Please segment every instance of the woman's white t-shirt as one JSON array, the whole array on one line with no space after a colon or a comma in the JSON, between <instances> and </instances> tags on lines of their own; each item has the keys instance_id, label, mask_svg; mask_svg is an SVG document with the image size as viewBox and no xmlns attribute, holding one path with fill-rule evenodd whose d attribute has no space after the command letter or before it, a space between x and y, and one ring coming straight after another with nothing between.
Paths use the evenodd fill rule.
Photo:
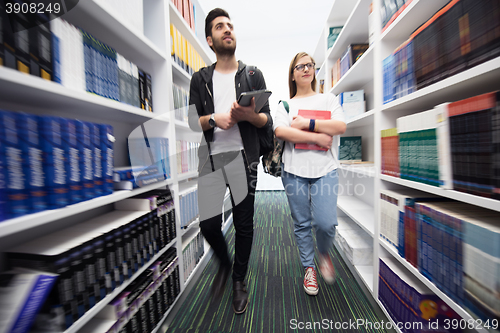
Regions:
<instances>
[{"instance_id":1,"label":"woman's white t-shirt","mask_svg":"<svg viewBox=\"0 0 500 333\"><path fill-rule=\"evenodd\" d=\"M306 178L319 178L338 168L338 160L339 136L334 136L331 148L327 151L294 149L294 143L286 142L282 158L284 165L284 170L289 173ZM301 98L297 98L287 101L289 105L289 113L286 112L283 103L279 103L274 120L273 129L283 126L290 127L294 116L298 115L298 111L302 109L307 110L326 110L331 111L331 119L345 122L345 118L343 110L338 101L338 98L334 95L329 93L327 94L317 94L312 96Z\"/></svg>"}]
</instances>

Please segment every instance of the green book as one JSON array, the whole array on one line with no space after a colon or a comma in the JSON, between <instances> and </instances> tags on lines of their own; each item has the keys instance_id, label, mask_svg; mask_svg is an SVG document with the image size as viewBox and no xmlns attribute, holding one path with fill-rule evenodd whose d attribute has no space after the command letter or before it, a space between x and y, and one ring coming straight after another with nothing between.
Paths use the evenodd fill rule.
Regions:
<instances>
[{"instance_id":1,"label":"green book","mask_svg":"<svg viewBox=\"0 0 500 333\"><path fill-rule=\"evenodd\" d=\"M362 140L361 136L354 136L350 137L340 137L339 156L339 160L358 161L362 161Z\"/></svg>"}]
</instances>

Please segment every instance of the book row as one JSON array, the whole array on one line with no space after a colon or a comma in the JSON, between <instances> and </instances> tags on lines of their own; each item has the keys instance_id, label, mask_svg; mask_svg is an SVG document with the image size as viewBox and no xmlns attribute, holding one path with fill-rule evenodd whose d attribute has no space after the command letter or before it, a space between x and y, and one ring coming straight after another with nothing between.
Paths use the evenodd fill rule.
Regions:
<instances>
[{"instance_id":1,"label":"book row","mask_svg":"<svg viewBox=\"0 0 500 333\"><path fill-rule=\"evenodd\" d=\"M404 42L390 55L383 60L383 100L384 104L461 72L496 57L500 54L500 4L496 1L452 0L424 23Z\"/></svg>"},{"instance_id":2,"label":"book row","mask_svg":"<svg viewBox=\"0 0 500 333\"><path fill-rule=\"evenodd\" d=\"M206 65L202 58L193 46L189 42L172 23L170 26L170 35L172 48L171 51L171 55L175 62L189 74L191 75Z\"/></svg>"},{"instance_id":3,"label":"book row","mask_svg":"<svg viewBox=\"0 0 500 333\"><path fill-rule=\"evenodd\" d=\"M196 171L198 167L198 151L200 144L199 142L191 142L184 140L177 140L176 143L177 147L176 152L177 150L177 169L179 174L189 172Z\"/></svg>"},{"instance_id":4,"label":"book row","mask_svg":"<svg viewBox=\"0 0 500 333\"><path fill-rule=\"evenodd\" d=\"M500 133L499 110L500 92L491 92L455 102L438 105L434 109L403 117L397 119L397 129L390 129L381 131L382 159L382 173L447 189L452 189L473 194L496 199L500 199L500 143L498 139Z\"/></svg>"},{"instance_id":5,"label":"book row","mask_svg":"<svg viewBox=\"0 0 500 333\"><path fill-rule=\"evenodd\" d=\"M58 208L112 193L113 159L114 136L112 126L59 117L43 116L0 110L0 201L0 221L44 210Z\"/></svg>"},{"instance_id":6,"label":"book row","mask_svg":"<svg viewBox=\"0 0 500 333\"><path fill-rule=\"evenodd\" d=\"M395 324L402 332L407 333L442 332L462 332L461 328L447 323L458 322L463 320L451 307L438 297L428 288L409 274L406 270L388 258L379 258L379 289L378 298L385 308L393 320Z\"/></svg>"},{"instance_id":7,"label":"book row","mask_svg":"<svg viewBox=\"0 0 500 333\"><path fill-rule=\"evenodd\" d=\"M369 45L367 44L350 44L347 48L343 53L341 57L335 61L332 67L331 73L332 79L332 87L341 79L364 53L368 49Z\"/></svg>"},{"instance_id":8,"label":"book row","mask_svg":"<svg viewBox=\"0 0 500 333\"><path fill-rule=\"evenodd\" d=\"M174 84L173 85L174 106L175 112L175 119L187 123L188 121L188 115L189 95L189 91L178 85Z\"/></svg>"},{"instance_id":9,"label":"book row","mask_svg":"<svg viewBox=\"0 0 500 333\"><path fill-rule=\"evenodd\" d=\"M204 239L201 233L202 232L198 232L194 238L184 247L182 252L183 258L184 281L185 283L203 256L205 252L204 251Z\"/></svg>"},{"instance_id":10,"label":"book row","mask_svg":"<svg viewBox=\"0 0 500 333\"><path fill-rule=\"evenodd\" d=\"M187 228L191 222L195 221L199 217L198 196L198 188L193 189L179 195L180 223L181 228Z\"/></svg>"},{"instance_id":11,"label":"book row","mask_svg":"<svg viewBox=\"0 0 500 333\"><path fill-rule=\"evenodd\" d=\"M196 32L196 7L191 0L171 0L171 1L175 6L185 21L194 32Z\"/></svg>"},{"instance_id":12,"label":"book row","mask_svg":"<svg viewBox=\"0 0 500 333\"><path fill-rule=\"evenodd\" d=\"M381 2L381 6L380 10L382 26L382 31L383 33L405 9L413 0L385 0Z\"/></svg>"},{"instance_id":13,"label":"book row","mask_svg":"<svg viewBox=\"0 0 500 333\"><path fill-rule=\"evenodd\" d=\"M34 13L33 17L21 14L7 15L1 3L0 7L1 11L0 62L3 66L59 83L67 88L87 92L132 105L152 112L153 107L152 98L152 80L151 75L147 73L87 32L74 26L63 19ZM29 21L36 18L35 22Z\"/></svg>"},{"instance_id":14,"label":"book row","mask_svg":"<svg viewBox=\"0 0 500 333\"><path fill-rule=\"evenodd\" d=\"M143 197L134 199L148 203L153 210L135 210L131 203L115 203L116 210L94 218L14 247L5 252L9 267L23 267L58 274L59 276L55 286L49 295L40 313L40 320L54 331L65 330L108 294L129 279L157 253L176 237L175 214L170 191L157 191Z\"/></svg>"},{"instance_id":15,"label":"book row","mask_svg":"<svg viewBox=\"0 0 500 333\"><path fill-rule=\"evenodd\" d=\"M457 303L467 308L483 320L498 318L500 306L500 299L497 295L500 276L500 252L497 245L500 229L498 223L500 215L496 212L467 204L449 200L412 190L381 190L381 223L380 236L393 245L401 256L414 266L430 281Z\"/></svg>"},{"instance_id":16,"label":"book row","mask_svg":"<svg viewBox=\"0 0 500 333\"><path fill-rule=\"evenodd\" d=\"M104 308L96 317L112 321L114 323L106 333L124 333L147 332L153 331L173 304L176 298L180 293L180 284L179 267L176 248L170 248L154 263L147 270L142 273L121 293Z\"/></svg>"}]
</instances>

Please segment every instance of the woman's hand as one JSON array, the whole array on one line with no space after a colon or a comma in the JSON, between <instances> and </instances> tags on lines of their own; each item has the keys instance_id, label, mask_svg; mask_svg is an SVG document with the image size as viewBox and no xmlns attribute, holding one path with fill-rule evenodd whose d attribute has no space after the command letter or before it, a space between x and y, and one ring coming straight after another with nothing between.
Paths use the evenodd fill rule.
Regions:
<instances>
[{"instance_id":1,"label":"woman's hand","mask_svg":"<svg viewBox=\"0 0 500 333\"><path fill-rule=\"evenodd\" d=\"M315 136L315 143L319 146L323 148L330 149L332 145L333 139L333 137L327 134L323 133L317 133Z\"/></svg>"},{"instance_id":2,"label":"woman's hand","mask_svg":"<svg viewBox=\"0 0 500 333\"><path fill-rule=\"evenodd\" d=\"M291 126L292 128L296 128L300 130L309 130L309 127L310 119L302 117L303 116L298 115L296 116L294 116L292 121Z\"/></svg>"}]
</instances>

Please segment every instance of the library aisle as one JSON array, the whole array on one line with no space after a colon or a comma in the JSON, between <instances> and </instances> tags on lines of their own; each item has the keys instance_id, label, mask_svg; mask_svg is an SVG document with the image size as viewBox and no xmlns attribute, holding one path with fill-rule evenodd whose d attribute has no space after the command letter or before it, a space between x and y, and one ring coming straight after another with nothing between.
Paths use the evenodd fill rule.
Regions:
<instances>
[{"instance_id":1,"label":"library aisle","mask_svg":"<svg viewBox=\"0 0 500 333\"><path fill-rule=\"evenodd\" d=\"M302 287L303 273L295 240L289 207L284 191L258 191L256 194L254 228L254 240L246 282L249 290L250 302L245 314L238 316L232 311L232 281L228 281L224 295L219 303L213 302L210 295L211 284L217 271L216 258L212 257L206 267L174 317L166 331L168 333L185 333L230 332L235 333L264 332L268 333L299 332L386 332L375 328L359 327L355 329L336 329L335 326L363 319L367 322L387 322L387 318L380 317L336 250L332 250L333 261L337 274L337 281L332 285L327 285L318 273L319 293L316 297L307 296ZM226 235L231 256L234 250L234 228L232 225ZM311 329L298 329L304 325L322 323Z\"/></svg>"}]
</instances>

